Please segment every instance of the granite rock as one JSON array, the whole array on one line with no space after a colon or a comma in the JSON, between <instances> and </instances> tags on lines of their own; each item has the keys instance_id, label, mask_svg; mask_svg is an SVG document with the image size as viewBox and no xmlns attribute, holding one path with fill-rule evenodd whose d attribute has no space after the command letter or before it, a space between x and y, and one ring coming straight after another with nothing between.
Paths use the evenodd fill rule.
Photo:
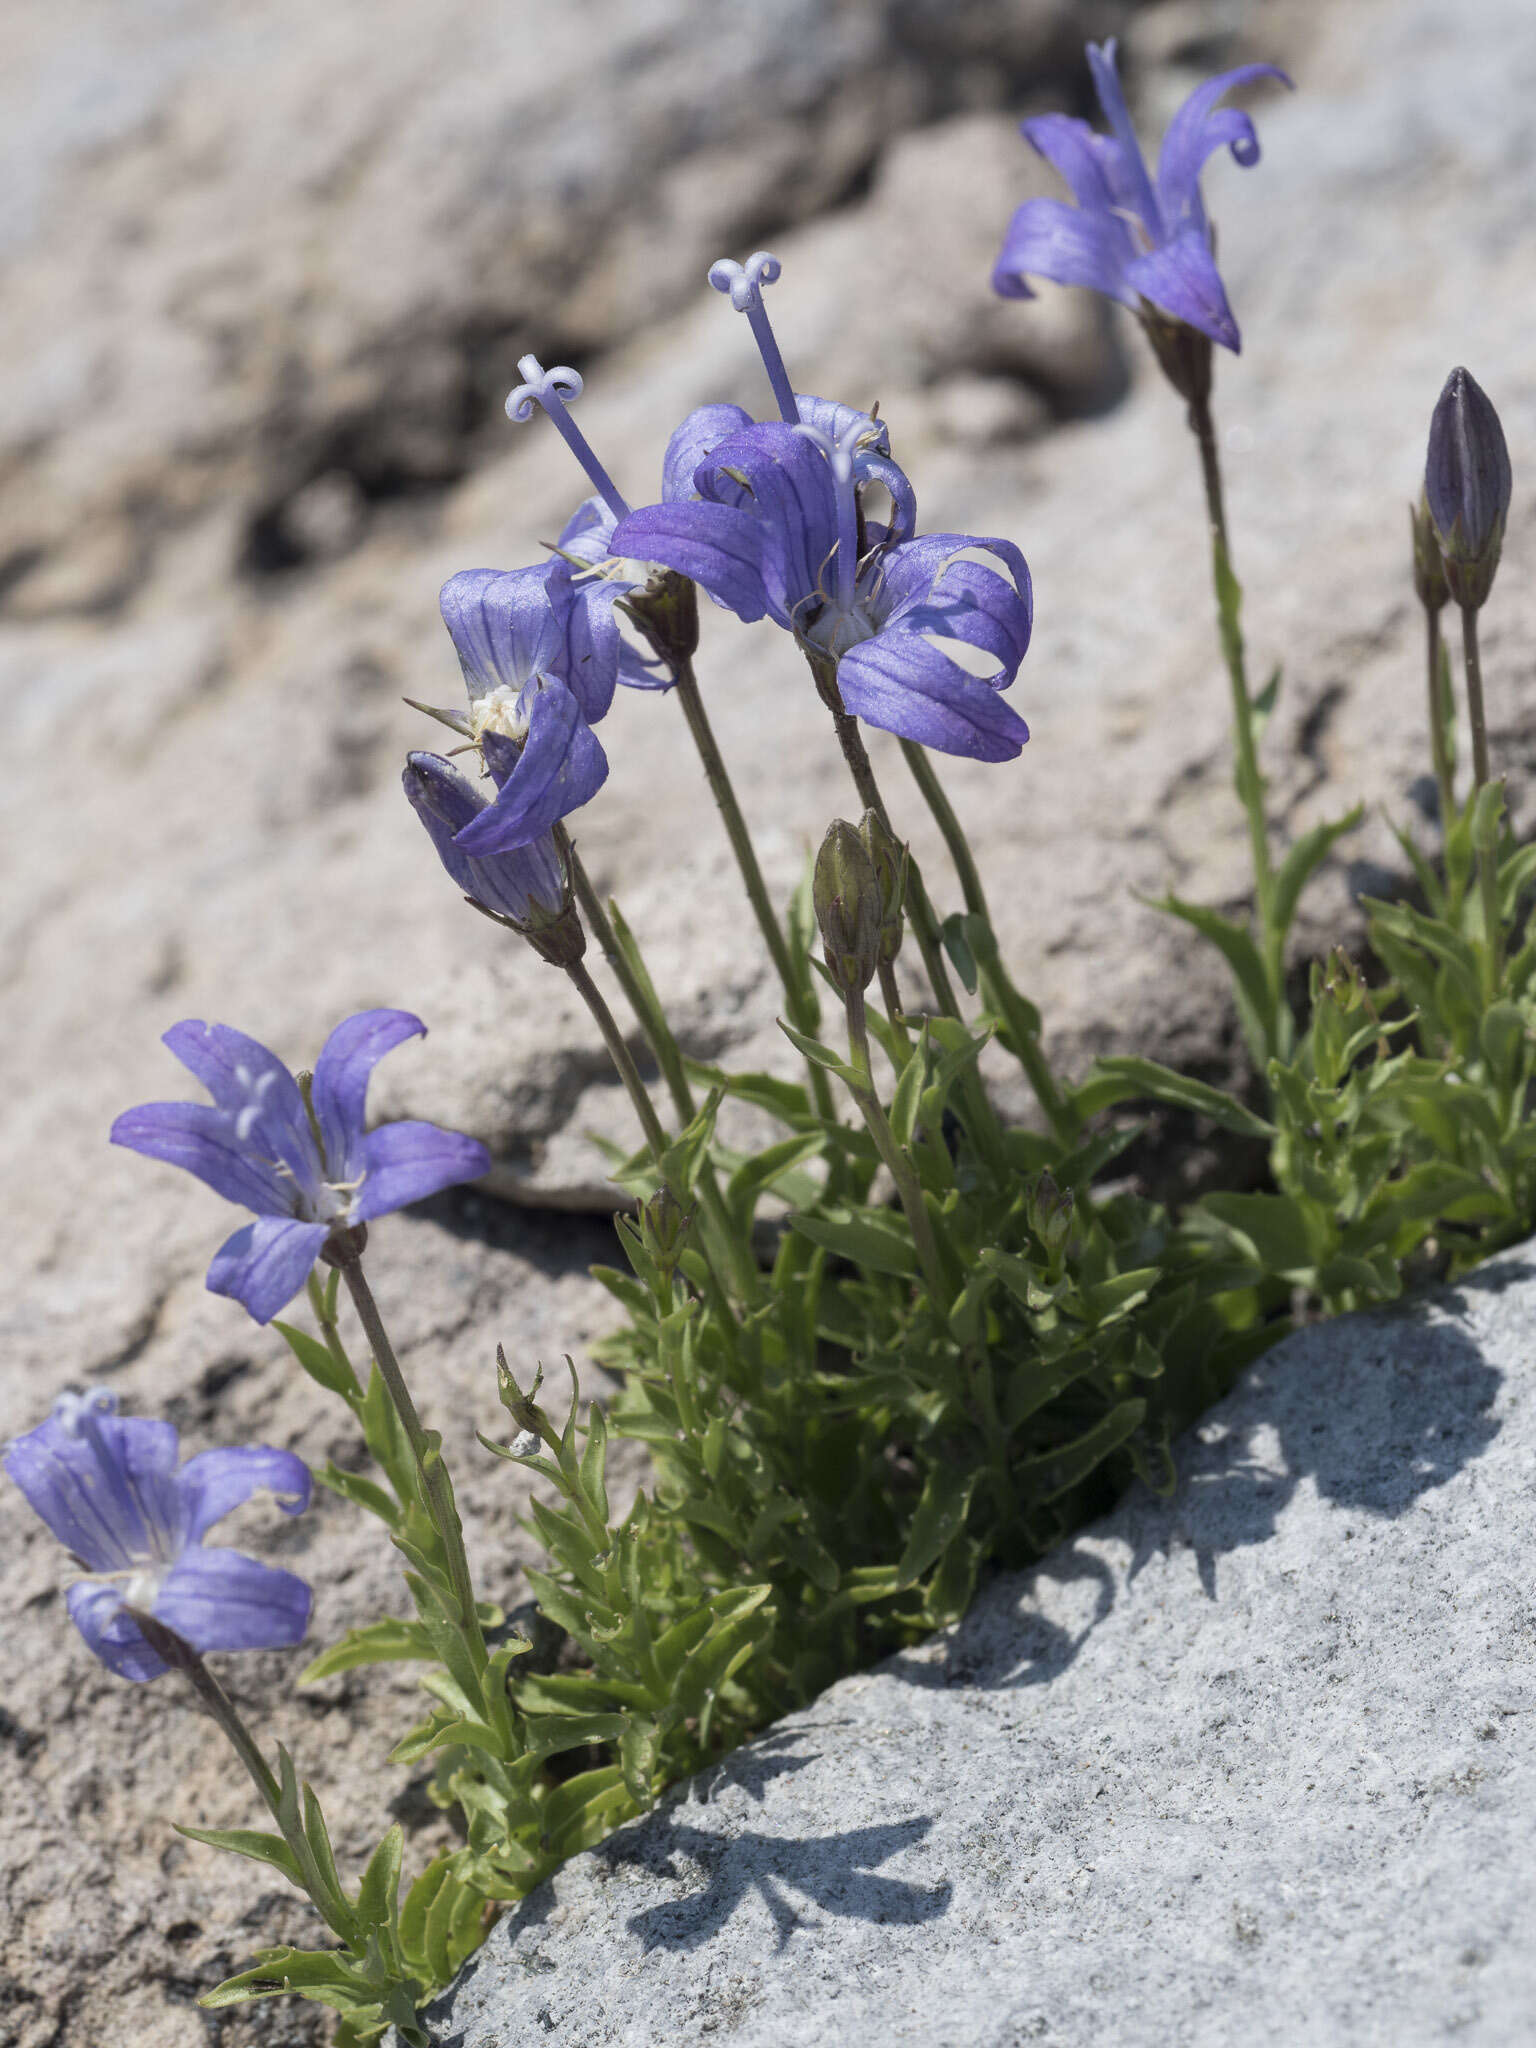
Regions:
<instances>
[{"instance_id":1,"label":"granite rock","mask_svg":"<svg viewBox=\"0 0 1536 2048\"><path fill-rule=\"evenodd\" d=\"M610 2048L728 2038L746 2048L834 2039L845 2048L1020 2048L1214 2048L1241 2038L1371 2048L1452 2040L1500 2048L1528 2039L1536 1971L1529 1931L1536 1904L1536 1625L1528 1549L1536 1455L1536 1251L1529 1244L1450 1291L1389 1314L1347 1318L1291 1338L1261 1361L1180 1447L1178 1491L1164 1502L1139 1492L1031 1571L994 1580L958 1628L830 1691L561 1871L503 1921L428 2019L441 2048L483 2048L523 2038Z\"/></svg>"}]
</instances>

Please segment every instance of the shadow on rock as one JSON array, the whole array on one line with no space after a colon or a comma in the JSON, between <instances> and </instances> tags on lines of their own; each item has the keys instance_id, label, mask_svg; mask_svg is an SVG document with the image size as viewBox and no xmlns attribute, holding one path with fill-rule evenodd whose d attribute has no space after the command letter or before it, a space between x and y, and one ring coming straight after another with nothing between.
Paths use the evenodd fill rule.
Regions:
<instances>
[{"instance_id":1,"label":"shadow on rock","mask_svg":"<svg viewBox=\"0 0 1536 2048\"><path fill-rule=\"evenodd\" d=\"M1065 1671L1127 1586L1154 1557L1193 1550L1205 1596L1218 1600L1220 1557L1268 1541L1303 1483L1340 1509L1390 1520L1453 1479L1485 1450L1501 1426L1492 1410L1502 1377L1451 1314L1467 1314L1470 1296L1494 1294L1532 1275L1532 1262L1518 1257L1496 1261L1430 1299L1304 1331L1252 1366L1234 1394L1214 1409L1178 1446L1179 1488L1169 1501L1135 1488L1114 1515L1025 1574L997 1580L954 1633L939 1644L889 1660L890 1675L920 1687L1006 1689L1049 1683ZM1105 1554L1105 1538L1130 1544L1130 1561L1118 1568Z\"/></svg>"},{"instance_id":2,"label":"shadow on rock","mask_svg":"<svg viewBox=\"0 0 1536 2048\"><path fill-rule=\"evenodd\" d=\"M768 1910L782 1948L803 1920L798 1901L813 1903L822 1913L884 1925L912 1926L937 1918L949 1908L953 1888L947 1880L929 1887L877 1874L878 1866L924 1839L933 1824L930 1816L810 1838L780 1837L743 1829L727 1838L681 1823L666 1824L660 1818L643 1840L616 1838L597 1851L616 1863L639 1861L651 1872L692 1887L679 1899L638 1912L626 1924L649 1951L659 1948L690 1951L718 1935L748 1894L756 1892Z\"/></svg>"}]
</instances>

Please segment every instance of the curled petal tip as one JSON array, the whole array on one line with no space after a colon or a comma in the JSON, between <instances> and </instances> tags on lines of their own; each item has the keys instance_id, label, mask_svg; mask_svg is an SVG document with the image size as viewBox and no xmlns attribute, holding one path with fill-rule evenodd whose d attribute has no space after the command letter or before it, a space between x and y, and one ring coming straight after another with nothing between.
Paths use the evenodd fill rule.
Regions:
<instances>
[{"instance_id":1,"label":"curled petal tip","mask_svg":"<svg viewBox=\"0 0 1536 2048\"><path fill-rule=\"evenodd\" d=\"M519 359L518 368L525 381L508 394L505 404L506 413L514 422L523 423L529 420L535 405L549 412L552 401L562 404L578 399L583 389L583 378L569 365L557 365L546 371L533 354Z\"/></svg>"}]
</instances>

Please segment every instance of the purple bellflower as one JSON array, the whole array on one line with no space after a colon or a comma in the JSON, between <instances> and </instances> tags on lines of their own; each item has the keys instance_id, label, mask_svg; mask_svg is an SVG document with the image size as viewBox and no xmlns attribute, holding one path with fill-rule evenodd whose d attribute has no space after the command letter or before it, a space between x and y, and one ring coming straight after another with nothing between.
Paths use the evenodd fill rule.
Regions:
<instances>
[{"instance_id":1,"label":"purple bellflower","mask_svg":"<svg viewBox=\"0 0 1536 2048\"><path fill-rule=\"evenodd\" d=\"M1237 353L1240 334L1216 265L1199 183L1206 159L1224 145L1244 168L1257 163L1260 152L1254 125L1246 114L1217 104L1228 92L1264 77L1291 86L1286 74L1271 64L1249 64L1221 74L1196 88L1175 114L1162 143L1155 179L1150 175L1135 135L1116 70L1115 41L1089 46L1086 55L1110 134L1103 136L1082 120L1054 113L1024 121L1020 132L1066 180L1078 205L1047 198L1028 199L1012 217L993 275L993 289L1004 297L1030 298L1029 276L1091 288L1140 312L1143 302Z\"/></svg>"},{"instance_id":2,"label":"purple bellflower","mask_svg":"<svg viewBox=\"0 0 1536 2048\"><path fill-rule=\"evenodd\" d=\"M312 1594L301 1578L230 1549L204 1545L210 1527L258 1491L269 1491L290 1516L308 1507L312 1479L303 1461L291 1452L262 1446L208 1450L179 1465L178 1431L162 1419L118 1417L116 1393L99 1387L85 1394L64 1393L46 1422L7 1444L0 1463L82 1570L65 1597L70 1616L93 1653L116 1674L142 1683L169 1668L147 1642L126 1609L133 1606L153 1616L198 1651L289 1647L301 1641L308 1624Z\"/></svg>"},{"instance_id":3,"label":"purple bellflower","mask_svg":"<svg viewBox=\"0 0 1536 2048\"><path fill-rule=\"evenodd\" d=\"M329 1238L350 1228L486 1173L490 1156L479 1142L421 1121L399 1121L364 1132L365 1096L374 1065L395 1045L426 1032L420 1018L401 1010L377 1009L356 1014L331 1031L315 1065L308 1103L289 1068L256 1041L227 1026L186 1019L171 1028L162 1041L212 1095L212 1103L166 1102L142 1105L119 1116L111 1129L111 1142L189 1170L222 1196L254 1212L255 1220L234 1233L216 1254L206 1275L209 1290L239 1300L258 1323L267 1323L303 1285Z\"/></svg>"},{"instance_id":4,"label":"purple bellflower","mask_svg":"<svg viewBox=\"0 0 1536 2048\"><path fill-rule=\"evenodd\" d=\"M1028 645L1032 621L1029 573L1020 550L1005 540L952 533L913 538L915 507L910 486L888 458L869 445L868 416L855 414L837 437L816 426L775 421L745 426L717 445L693 473L695 497L646 507L620 522L613 537L618 552L656 561L692 578L746 622L769 615L816 655L834 664L845 708L872 725L945 752L994 762L1018 756L1028 728L999 693L1013 681ZM989 677L974 676L940 646L941 639L966 643L998 664ZM862 493L875 483L892 496L890 524L871 523L866 516ZM1008 574L965 558L973 549L997 556Z\"/></svg>"},{"instance_id":5,"label":"purple bellflower","mask_svg":"<svg viewBox=\"0 0 1536 2048\"><path fill-rule=\"evenodd\" d=\"M472 902L521 929L553 921L565 908L569 895L563 863L551 834L500 853L479 856L466 852L462 834L493 806L449 761L427 752L411 752L403 776L404 790L452 880ZM494 780L515 773L517 754L513 742L488 730L482 740L482 755Z\"/></svg>"}]
</instances>

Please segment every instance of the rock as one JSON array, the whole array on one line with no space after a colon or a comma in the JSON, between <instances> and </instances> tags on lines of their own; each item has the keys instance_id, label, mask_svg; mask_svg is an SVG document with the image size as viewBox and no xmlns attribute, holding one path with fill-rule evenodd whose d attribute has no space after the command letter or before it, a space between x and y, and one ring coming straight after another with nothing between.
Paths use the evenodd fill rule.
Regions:
<instances>
[{"instance_id":1,"label":"rock","mask_svg":"<svg viewBox=\"0 0 1536 2048\"><path fill-rule=\"evenodd\" d=\"M1462 1285L1393 1314L1348 1318L1292 1338L1262 1360L1181 1446L1178 1492L1165 1502L1139 1492L1030 1572L995 1579L958 1629L834 1688L563 1870L504 1920L429 2017L433 2041L471 2048L526 2038L604 2048L699 2043L726 2032L744 2048L834 2039L848 2047L996 2048L1037 2039L1069 2048L1307 2040L1327 2048L1456 2038L1493 2048L1525 2038L1536 1982L1529 1928L1536 1905L1536 1706L1528 1528L1536 1445L1536 1247L1528 1245Z\"/></svg>"}]
</instances>

